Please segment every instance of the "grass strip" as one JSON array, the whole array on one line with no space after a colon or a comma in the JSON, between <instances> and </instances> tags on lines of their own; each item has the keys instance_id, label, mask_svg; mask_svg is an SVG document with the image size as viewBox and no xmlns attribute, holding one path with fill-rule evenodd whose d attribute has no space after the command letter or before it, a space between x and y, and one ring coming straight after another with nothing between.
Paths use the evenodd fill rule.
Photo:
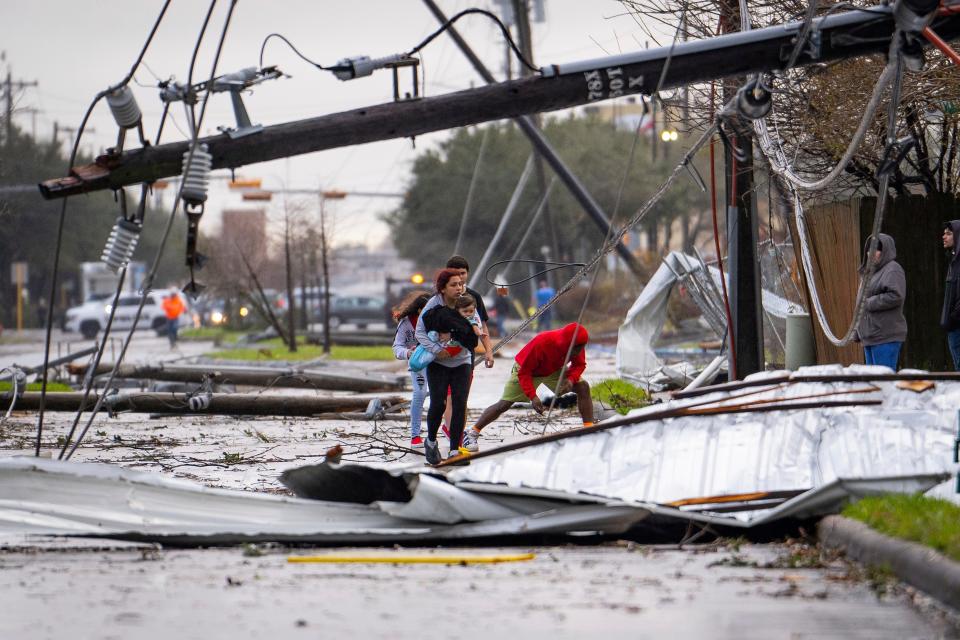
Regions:
<instances>
[{"instance_id":1,"label":"grass strip","mask_svg":"<svg viewBox=\"0 0 960 640\"><path fill-rule=\"evenodd\" d=\"M234 331L218 327L202 327L198 328L183 329L178 332L178 337L187 340L207 340L216 341L223 344L230 344L234 343L247 332L239 331Z\"/></svg>"},{"instance_id":2,"label":"grass strip","mask_svg":"<svg viewBox=\"0 0 960 640\"><path fill-rule=\"evenodd\" d=\"M650 402L646 391L624 380L614 378L605 380L591 385L591 394L593 399L600 402L603 406L611 408L621 415L626 415L630 410L647 406Z\"/></svg>"},{"instance_id":3,"label":"grass strip","mask_svg":"<svg viewBox=\"0 0 960 640\"><path fill-rule=\"evenodd\" d=\"M932 548L956 561L960 561L960 506L943 499L929 497L918 494L889 494L881 496L868 497L847 506L843 511L842 515L862 522L879 532L894 537L916 542Z\"/></svg>"},{"instance_id":4,"label":"grass strip","mask_svg":"<svg viewBox=\"0 0 960 640\"><path fill-rule=\"evenodd\" d=\"M299 361L316 359L323 355L323 349L321 345L299 344L296 352L289 351L281 339L277 338L259 343L253 347L223 350L210 353L204 355L212 358L243 361ZM392 349L389 345L359 346L345 346L335 345L331 348L330 359L335 360L377 361L394 359Z\"/></svg>"},{"instance_id":5,"label":"grass strip","mask_svg":"<svg viewBox=\"0 0 960 640\"><path fill-rule=\"evenodd\" d=\"M48 382L47 387L47 392L67 392L74 391L73 388L66 384L55 382ZM13 390L13 383L9 381L2 381L0 384L0 392L5 392ZM26 391L41 391L42 383L38 382L26 384Z\"/></svg>"}]
</instances>

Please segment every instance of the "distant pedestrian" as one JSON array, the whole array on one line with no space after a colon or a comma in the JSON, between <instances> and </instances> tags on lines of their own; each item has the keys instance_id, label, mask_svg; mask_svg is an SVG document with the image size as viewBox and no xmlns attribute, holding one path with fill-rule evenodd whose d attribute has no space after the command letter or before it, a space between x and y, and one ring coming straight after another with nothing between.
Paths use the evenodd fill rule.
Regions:
<instances>
[{"instance_id":1,"label":"distant pedestrian","mask_svg":"<svg viewBox=\"0 0 960 640\"><path fill-rule=\"evenodd\" d=\"M494 326L497 333L497 337L501 338L506 335L505 322L510 310L510 304L506 295L502 295L498 293L495 298L494 303L494 310L495 314L494 321Z\"/></svg>"},{"instance_id":2,"label":"distant pedestrian","mask_svg":"<svg viewBox=\"0 0 960 640\"><path fill-rule=\"evenodd\" d=\"M947 331L947 339L955 370L960 372L960 220L953 220L944 224L942 238L943 248L948 251L949 258L944 298L940 322L941 327Z\"/></svg>"},{"instance_id":3,"label":"distant pedestrian","mask_svg":"<svg viewBox=\"0 0 960 640\"><path fill-rule=\"evenodd\" d=\"M552 300L556 293L554 289L548 285L547 280L540 280L538 288L536 292L536 305L538 310L543 307ZM552 326L552 309L548 308L539 316L537 327L539 331L551 330Z\"/></svg>"},{"instance_id":4,"label":"distant pedestrian","mask_svg":"<svg viewBox=\"0 0 960 640\"><path fill-rule=\"evenodd\" d=\"M864 347L866 364L887 366L896 372L900 350L907 335L907 324L903 312L906 290L905 274L903 268L895 261L896 251L894 240L890 235L879 233L875 250L869 251L871 239L866 240L864 261L859 271L865 273L870 261L876 265L875 271L866 286L865 308L857 330L857 337Z\"/></svg>"},{"instance_id":5,"label":"distant pedestrian","mask_svg":"<svg viewBox=\"0 0 960 640\"><path fill-rule=\"evenodd\" d=\"M167 295L163 298L162 306L167 322L166 329L169 342L171 348L176 348L177 344L178 334L179 318L186 309L186 307L176 288L171 288Z\"/></svg>"},{"instance_id":6,"label":"distant pedestrian","mask_svg":"<svg viewBox=\"0 0 960 640\"><path fill-rule=\"evenodd\" d=\"M38 300L36 309L37 319L37 326L41 328L46 327L48 310L47 304L45 298L41 296Z\"/></svg>"},{"instance_id":7,"label":"distant pedestrian","mask_svg":"<svg viewBox=\"0 0 960 640\"><path fill-rule=\"evenodd\" d=\"M393 349L396 358L408 361L419 344L415 335L416 326L421 312L431 296L427 291L414 291L407 295L393 310L393 317L398 323ZM410 447L419 448L423 446L423 440L421 436L421 427L423 407L428 391L425 370L414 371L408 367L412 385L412 393L410 411Z\"/></svg>"}]
</instances>

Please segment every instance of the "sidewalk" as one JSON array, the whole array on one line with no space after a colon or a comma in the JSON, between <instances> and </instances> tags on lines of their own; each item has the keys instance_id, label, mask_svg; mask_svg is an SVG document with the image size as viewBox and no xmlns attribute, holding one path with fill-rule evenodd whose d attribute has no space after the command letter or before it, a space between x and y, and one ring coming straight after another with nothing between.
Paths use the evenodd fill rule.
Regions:
<instances>
[{"instance_id":1,"label":"sidewalk","mask_svg":"<svg viewBox=\"0 0 960 640\"><path fill-rule=\"evenodd\" d=\"M888 568L901 580L923 591L960 612L960 564L940 554L933 549L916 543L891 537L880 533L861 522L841 516L836 515L824 518L818 525L818 537L825 547L842 549L851 558L866 565Z\"/></svg>"}]
</instances>

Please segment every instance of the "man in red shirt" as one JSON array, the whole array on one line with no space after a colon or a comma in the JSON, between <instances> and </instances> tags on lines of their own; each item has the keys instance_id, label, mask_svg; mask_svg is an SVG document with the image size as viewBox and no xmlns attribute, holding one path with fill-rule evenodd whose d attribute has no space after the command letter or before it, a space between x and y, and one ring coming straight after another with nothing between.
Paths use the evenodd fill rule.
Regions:
<instances>
[{"instance_id":1,"label":"man in red shirt","mask_svg":"<svg viewBox=\"0 0 960 640\"><path fill-rule=\"evenodd\" d=\"M584 426L593 426L593 406L589 384L581 376L586 366L584 347L589 339L587 329L576 323L571 323L560 329L543 332L536 336L516 355L510 378L505 385L501 399L484 410L473 429L466 431L463 438L462 448L474 453L479 450L478 441L481 430L518 402L530 401L535 411L542 415L546 407L536 393L537 387L542 384L562 395L572 390L577 394L577 404ZM569 361L565 360L569 350Z\"/></svg>"}]
</instances>

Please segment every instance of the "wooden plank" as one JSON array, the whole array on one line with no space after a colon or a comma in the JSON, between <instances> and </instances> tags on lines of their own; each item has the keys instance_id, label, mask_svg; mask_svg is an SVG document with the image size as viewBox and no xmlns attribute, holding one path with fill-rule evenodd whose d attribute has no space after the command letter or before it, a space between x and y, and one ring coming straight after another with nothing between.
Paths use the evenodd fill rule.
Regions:
<instances>
[{"instance_id":1,"label":"wooden plank","mask_svg":"<svg viewBox=\"0 0 960 640\"><path fill-rule=\"evenodd\" d=\"M168 364L146 365L121 364L117 372L117 378L161 380L179 382L202 383L210 376L214 383L253 386L272 386L292 388L363 392L405 389L407 379L403 376L358 374L342 371L328 371L317 369L276 368L262 367L210 365L172 365ZM113 368L113 363L101 363L96 370L97 375L108 374ZM85 376L88 365L69 367L70 374Z\"/></svg>"},{"instance_id":2,"label":"wooden plank","mask_svg":"<svg viewBox=\"0 0 960 640\"><path fill-rule=\"evenodd\" d=\"M208 408L200 410L190 410L188 403L190 394L176 393L122 393L113 401L104 402L104 410L123 412L210 415L312 416L327 413L363 412L369 402L369 398L337 397L322 397L295 395L261 394L212 394ZM45 411L76 411L80 406L83 394L79 392L48 392L46 396ZM15 411L34 411L39 409L40 392L27 392L15 402ZM389 395L379 397L386 408L406 401L405 397ZM84 406L85 410L92 409L97 400L96 394L90 394Z\"/></svg>"}]
</instances>

